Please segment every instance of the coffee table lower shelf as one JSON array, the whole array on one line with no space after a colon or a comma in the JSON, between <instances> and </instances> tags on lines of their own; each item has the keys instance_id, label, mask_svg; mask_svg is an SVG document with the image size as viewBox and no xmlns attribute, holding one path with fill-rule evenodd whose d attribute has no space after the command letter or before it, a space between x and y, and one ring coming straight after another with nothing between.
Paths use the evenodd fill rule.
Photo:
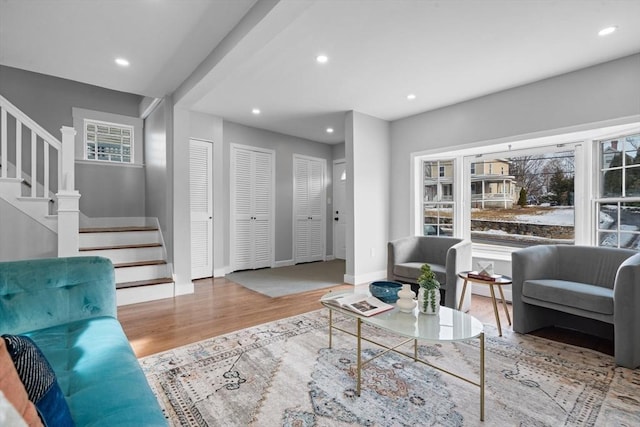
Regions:
<instances>
[{"instance_id":1,"label":"coffee table lower shelf","mask_svg":"<svg viewBox=\"0 0 640 427\"><path fill-rule=\"evenodd\" d=\"M418 357L418 338L407 338L398 344L391 346L367 338L362 335L362 324L367 323L371 325L366 319L353 313L353 315L345 310L335 310L348 315L356 320L356 333L336 326L333 321L333 314L334 308L328 307L329 311L329 348L332 349L332 335L334 329L357 338L357 369L356 392L359 397L361 393L361 388L362 370L365 365L389 352L393 352L405 356L439 371L447 374L480 388L480 421L484 421L485 393L485 341L484 332L479 333L477 337L479 340L480 363L479 370L479 381L472 380L437 366L429 362ZM385 350L366 360L362 359L362 341L364 341L385 349ZM413 340L413 354L398 350L398 348L410 343ZM393 331L386 328L382 328L393 333Z\"/></svg>"}]
</instances>

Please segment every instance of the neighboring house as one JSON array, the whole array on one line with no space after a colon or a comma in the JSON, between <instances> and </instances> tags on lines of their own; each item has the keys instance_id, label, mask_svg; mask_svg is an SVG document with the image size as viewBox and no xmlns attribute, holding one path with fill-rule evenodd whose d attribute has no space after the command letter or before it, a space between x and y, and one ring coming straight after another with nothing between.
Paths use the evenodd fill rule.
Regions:
<instances>
[{"instance_id":1,"label":"neighboring house","mask_svg":"<svg viewBox=\"0 0 640 427\"><path fill-rule=\"evenodd\" d=\"M495 207L502 208L511 208L516 201L514 198L516 193L515 190L516 186L515 177L509 174L509 161L500 159L483 162L471 163L471 208L483 208Z\"/></svg>"},{"instance_id":2,"label":"neighboring house","mask_svg":"<svg viewBox=\"0 0 640 427\"><path fill-rule=\"evenodd\" d=\"M471 206L475 208L496 207L511 208L515 202L514 198L515 192L515 177L509 174L509 162L503 159L471 163ZM431 202L449 202L453 200L453 162L425 162L423 167L424 181L424 204Z\"/></svg>"}]
</instances>

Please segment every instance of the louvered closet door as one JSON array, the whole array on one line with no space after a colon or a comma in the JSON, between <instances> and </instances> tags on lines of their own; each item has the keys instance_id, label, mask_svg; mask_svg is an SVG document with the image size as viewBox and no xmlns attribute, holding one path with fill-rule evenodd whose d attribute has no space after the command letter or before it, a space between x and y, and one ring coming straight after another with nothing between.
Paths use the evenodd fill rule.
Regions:
<instances>
[{"instance_id":1,"label":"louvered closet door","mask_svg":"<svg viewBox=\"0 0 640 427\"><path fill-rule=\"evenodd\" d=\"M193 279L213 276L213 234L212 227L213 223L212 212L212 143L196 140L190 140L190 201L191 223L191 275Z\"/></svg>"},{"instance_id":2,"label":"louvered closet door","mask_svg":"<svg viewBox=\"0 0 640 427\"><path fill-rule=\"evenodd\" d=\"M232 270L252 269L272 266L273 234L272 230L273 190L273 153L233 147L232 152L232 166L233 172L231 186L232 218Z\"/></svg>"},{"instance_id":3,"label":"louvered closet door","mask_svg":"<svg viewBox=\"0 0 640 427\"><path fill-rule=\"evenodd\" d=\"M325 252L325 218L324 214L325 190L324 178L325 170L325 160L302 156L294 156L294 244L294 259L295 263L323 260Z\"/></svg>"},{"instance_id":4,"label":"louvered closet door","mask_svg":"<svg viewBox=\"0 0 640 427\"><path fill-rule=\"evenodd\" d=\"M252 157L251 151L236 149L232 151L233 157L232 161L235 168L234 175L234 181L232 191L233 204L234 238L234 248L233 253L234 257L233 270L240 270L253 268L253 264L252 211L253 186L252 181Z\"/></svg>"},{"instance_id":5,"label":"louvered closet door","mask_svg":"<svg viewBox=\"0 0 640 427\"><path fill-rule=\"evenodd\" d=\"M254 268L271 267L272 240L271 242L271 215L273 191L272 190L272 155L267 153L254 152L254 172L253 176L254 180L253 210L254 214L253 226L254 236Z\"/></svg>"}]
</instances>

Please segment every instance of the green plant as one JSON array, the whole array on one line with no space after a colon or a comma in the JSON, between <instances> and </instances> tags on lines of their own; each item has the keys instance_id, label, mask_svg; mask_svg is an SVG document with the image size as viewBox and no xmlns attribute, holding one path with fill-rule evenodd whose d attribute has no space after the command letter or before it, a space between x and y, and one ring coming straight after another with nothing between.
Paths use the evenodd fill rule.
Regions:
<instances>
[{"instance_id":1,"label":"green plant","mask_svg":"<svg viewBox=\"0 0 640 427\"><path fill-rule=\"evenodd\" d=\"M427 312L427 304L429 300L432 312L436 312L436 301L435 297L440 288L440 284L430 266L426 263L421 266L421 274L418 278L418 283L420 287L424 289L424 293L429 297L422 300L423 307L423 311Z\"/></svg>"}]
</instances>

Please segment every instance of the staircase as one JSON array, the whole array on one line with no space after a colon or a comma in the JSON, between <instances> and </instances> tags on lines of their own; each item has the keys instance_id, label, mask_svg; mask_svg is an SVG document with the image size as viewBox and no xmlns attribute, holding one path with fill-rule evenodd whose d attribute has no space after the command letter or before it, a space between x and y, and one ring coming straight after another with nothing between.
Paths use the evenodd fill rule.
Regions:
<instances>
[{"instance_id":1,"label":"staircase","mask_svg":"<svg viewBox=\"0 0 640 427\"><path fill-rule=\"evenodd\" d=\"M111 221L116 223L112 225L87 226L79 228L80 241L79 253L83 255L108 257L114 263L118 306L164 298L174 297L174 285L170 266L166 260L166 255L161 232L155 219L143 218L118 218Z\"/></svg>"},{"instance_id":2,"label":"staircase","mask_svg":"<svg viewBox=\"0 0 640 427\"><path fill-rule=\"evenodd\" d=\"M0 96L0 198L58 235L58 256L101 256L111 259L115 272L118 305L125 305L175 296L171 265L167 263L167 257L161 231L156 218L85 218L78 210L80 195L75 189L75 129L67 127L62 127L62 142L55 138L2 96ZM52 174L49 170L57 170L57 174Z\"/></svg>"}]
</instances>

